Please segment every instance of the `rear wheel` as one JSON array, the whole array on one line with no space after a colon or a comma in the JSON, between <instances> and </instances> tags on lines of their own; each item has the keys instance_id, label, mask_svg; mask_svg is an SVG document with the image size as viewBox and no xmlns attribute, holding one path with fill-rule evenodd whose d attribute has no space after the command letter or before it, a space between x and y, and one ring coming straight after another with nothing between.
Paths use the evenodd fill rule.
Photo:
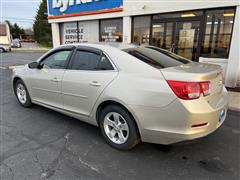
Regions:
<instances>
[{"instance_id":1,"label":"rear wheel","mask_svg":"<svg viewBox=\"0 0 240 180\"><path fill-rule=\"evenodd\" d=\"M29 107L32 106L32 103L27 89L25 85L22 80L17 80L17 82L15 84L14 89L15 87L14 91L15 89L15 94L20 104L25 107Z\"/></svg>"},{"instance_id":2,"label":"rear wheel","mask_svg":"<svg viewBox=\"0 0 240 180\"><path fill-rule=\"evenodd\" d=\"M139 135L135 121L131 115L130 116L129 112L122 107L117 105L110 105L108 106L102 110L100 117L100 128L104 138L108 144L109 144L113 147L120 150L128 150L134 147L140 140Z\"/></svg>"}]
</instances>

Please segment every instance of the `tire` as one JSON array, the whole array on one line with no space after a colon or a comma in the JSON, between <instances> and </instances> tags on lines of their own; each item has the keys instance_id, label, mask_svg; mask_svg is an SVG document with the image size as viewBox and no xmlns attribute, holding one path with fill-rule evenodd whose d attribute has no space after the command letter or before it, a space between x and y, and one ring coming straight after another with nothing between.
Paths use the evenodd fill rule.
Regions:
<instances>
[{"instance_id":1,"label":"tire","mask_svg":"<svg viewBox=\"0 0 240 180\"><path fill-rule=\"evenodd\" d=\"M17 80L14 86L14 91L19 103L24 107L31 107L33 105L31 101L31 99L29 95L28 91L25 85L22 80Z\"/></svg>"},{"instance_id":2,"label":"tire","mask_svg":"<svg viewBox=\"0 0 240 180\"><path fill-rule=\"evenodd\" d=\"M104 108L100 114L99 120L99 124L101 131L102 134L106 142L111 146L119 150L129 150L131 149L139 143L140 139L140 137L138 131L137 126L134 119L126 109L118 105L113 104Z\"/></svg>"}]
</instances>

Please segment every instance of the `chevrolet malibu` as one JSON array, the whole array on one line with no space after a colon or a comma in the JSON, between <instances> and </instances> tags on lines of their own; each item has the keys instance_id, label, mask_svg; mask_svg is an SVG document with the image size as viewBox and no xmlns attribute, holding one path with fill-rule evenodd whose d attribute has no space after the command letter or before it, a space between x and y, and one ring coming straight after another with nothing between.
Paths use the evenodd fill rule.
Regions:
<instances>
[{"instance_id":1,"label":"chevrolet malibu","mask_svg":"<svg viewBox=\"0 0 240 180\"><path fill-rule=\"evenodd\" d=\"M75 44L69 45L61 46L50 51L37 60L23 67L14 69L13 72L13 88L16 96L20 104L25 107L29 107L34 104L38 104L81 120L99 127L106 142L113 147L122 150L127 150L133 148L139 141L162 144L170 144L182 141L203 137L211 133L221 126L226 116L227 110L228 96L222 80L222 71L220 66L193 62L164 50L150 46L146 47L132 46L133 45L114 47L97 44Z\"/></svg>"}]
</instances>

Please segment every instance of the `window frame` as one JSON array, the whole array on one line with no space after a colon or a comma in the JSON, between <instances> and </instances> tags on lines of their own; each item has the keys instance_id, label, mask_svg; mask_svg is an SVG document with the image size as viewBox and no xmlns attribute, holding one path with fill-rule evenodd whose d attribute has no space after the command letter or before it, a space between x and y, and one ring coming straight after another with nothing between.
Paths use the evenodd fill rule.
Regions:
<instances>
[{"instance_id":1,"label":"window frame","mask_svg":"<svg viewBox=\"0 0 240 180\"><path fill-rule=\"evenodd\" d=\"M51 68L48 69L53 70L60 70L67 69L69 65L70 60L73 54L75 48L74 46L71 46L67 47L62 47L55 49L54 49L42 57L41 58L38 62L40 64L43 62L49 57L54 54L58 52L65 51L70 51L70 55L69 53L67 60L66 61L65 67L61 69Z\"/></svg>"},{"instance_id":2,"label":"window frame","mask_svg":"<svg viewBox=\"0 0 240 180\"><path fill-rule=\"evenodd\" d=\"M116 68L116 66L111 59L106 53L99 49L91 47L87 47L87 46L85 47L77 47L72 54L71 58L68 64L68 68L66 69L73 71L80 71L97 72L112 72L114 71L115 72L119 70ZM73 64L75 55L76 55L77 51L83 51L97 54L101 56L103 55L106 56L107 60L109 61L113 68L112 70L100 70L102 69L96 70L86 70L76 69L72 69Z\"/></svg>"}]
</instances>

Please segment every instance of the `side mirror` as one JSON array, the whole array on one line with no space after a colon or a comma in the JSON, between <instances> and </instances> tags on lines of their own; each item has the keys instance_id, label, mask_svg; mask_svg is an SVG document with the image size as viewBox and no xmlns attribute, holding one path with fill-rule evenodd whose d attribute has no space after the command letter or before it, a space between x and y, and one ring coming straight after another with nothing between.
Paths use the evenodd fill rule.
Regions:
<instances>
[{"instance_id":1,"label":"side mirror","mask_svg":"<svg viewBox=\"0 0 240 180\"><path fill-rule=\"evenodd\" d=\"M31 69L36 69L40 67L38 62L32 62L28 64L28 67Z\"/></svg>"}]
</instances>

